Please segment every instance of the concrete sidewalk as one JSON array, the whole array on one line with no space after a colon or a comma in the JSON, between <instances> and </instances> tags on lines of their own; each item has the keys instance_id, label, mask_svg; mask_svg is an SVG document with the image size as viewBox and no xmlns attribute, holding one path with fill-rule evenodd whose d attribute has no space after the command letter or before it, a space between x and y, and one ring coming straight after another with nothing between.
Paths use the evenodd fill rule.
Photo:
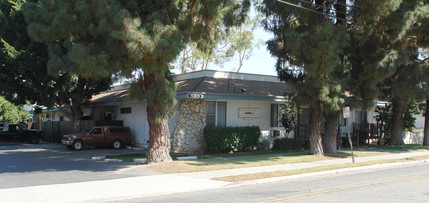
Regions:
<instances>
[{"instance_id":1,"label":"concrete sidewalk","mask_svg":"<svg viewBox=\"0 0 429 203\"><path fill-rule=\"evenodd\" d=\"M320 161L300 163L233 169L199 172L146 176L118 179L62 184L0 189L0 195L2 202L98 202L130 199L186 192L197 191L212 189L265 183L299 177L308 176L309 174L263 179L233 183L222 181L211 180L211 178L217 177L283 170L290 170L308 168L320 166L333 165L347 163L351 163L351 158L344 158L342 159L336 159ZM423 151L419 152L402 152L378 156L360 157L356 158L356 162L360 162L391 159L398 159L416 156L429 155L429 151ZM340 170L320 172L315 174L328 173L334 173ZM351 169L341 169L344 170L359 170L356 168ZM369 166L372 167L381 167L379 166Z\"/></svg>"}]
</instances>

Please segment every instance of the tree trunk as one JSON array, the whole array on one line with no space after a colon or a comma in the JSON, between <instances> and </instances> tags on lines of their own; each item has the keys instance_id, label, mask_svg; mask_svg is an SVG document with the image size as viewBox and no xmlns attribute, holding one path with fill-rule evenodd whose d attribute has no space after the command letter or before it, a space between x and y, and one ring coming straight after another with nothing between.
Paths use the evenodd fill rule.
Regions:
<instances>
[{"instance_id":1,"label":"tree trunk","mask_svg":"<svg viewBox=\"0 0 429 203\"><path fill-rule=\"evenodd\" d=\"M426 102L425 119L424 132L423 145L425 146L429 146L429 99L427 99Z\"/></svg>"},{"instance_id":2,"label":"tree trunk","mask_svg":"<svg viewBox=\"0 0 429 203\"><path fill-rule=\"evenodd\" d=\"M152 105L148 105L147 117L149 124L149 148L147 156L147 163L168 162L173 160L170 156L170 135L168 125L168 112L161 111L161 106L158 102Z\"/></svg>"},{"instance_id":3,"label":"tree trunk","mask_svg":"<svg viewBox=\"0 0 429 203\"><path fill-rule=\"evenodd\" d=\"M169 109L170 108L165 106L169 103L168 99L175 99L164 95L164 94L168 94L168 90L169 86L164 78L164 75L157 72L151 72L147 71L150 73L145 73L144 78L144 83L146 90L154 89L154 87L158 87L160 89L156 92L152 92L151 91L152 95L147 95L148 102L147 111L147 118L149 125L149 148L147 154L147 162L150 163L164 162L168 162L172 161L170 154L170 134L168 125Z\"/></svg>"},{"instance_id":4,"label":"tree trunk","mask_svg":"<svg viewBox=\"0 0 429 203\"><path fill-rule=\"evenodd\" d=\"M320 101L317 101L315 105L312 106L311 116L310 125L310 154L313 155L324 155L321 133L321 110Z\"/></svg>"},{"instance_id":5,"label":"tree trunk","mask_svg":"<svg viewBox=\"0 0 429 203\"><path fill-rule=\"evenodd\" d=\"M393 104L393 110L392 108L393 113L392 118L393 121L392 126L392 135L391 139L389 143L392 145L404 145L403 137L402 120L402 116L404 108L404 106L403 102L396 99L393 99L392 106Z\"/></svg>"},{"instance_id":6,"label":"tree trunk","mask_svg":"<svg viewBox=\"0 0 429 203\"><path fill-rule=\"evenodd\" d=\"M327 119L325 123L325 133L323 138L323 142L324 152L327 153L336 153L337 151L337 132L336 134L338 120L337 115L338 114L333 114L335 115L331 115L327 116Z\"/></svg>"}]
</instances>

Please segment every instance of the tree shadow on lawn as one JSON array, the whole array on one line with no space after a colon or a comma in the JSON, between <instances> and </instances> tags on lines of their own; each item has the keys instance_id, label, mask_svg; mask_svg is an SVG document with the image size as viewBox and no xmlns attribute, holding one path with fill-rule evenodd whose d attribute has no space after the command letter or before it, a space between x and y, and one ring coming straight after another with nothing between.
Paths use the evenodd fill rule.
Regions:
<instances>
[{"instance_id":1,"label":"tree shadow on lawn","mask_svg":"<svg viewBox=\"0 0 429 203\"><path fill-rule=\"evenodd\" d=\"M229 165L251 165L258 166L258 163L264 163L263 165L287 164L292 163L296 163L321 160L327 159L322 156L313 156L306 154L291 154L289 155L272 156L254 157L249 157L239 158L235 157L234 159L218 160L215 161L203 160L200 161L198 160L186 163L192 166L205 166L224 165L228 164Z\"/></svg>"}]
</instances>

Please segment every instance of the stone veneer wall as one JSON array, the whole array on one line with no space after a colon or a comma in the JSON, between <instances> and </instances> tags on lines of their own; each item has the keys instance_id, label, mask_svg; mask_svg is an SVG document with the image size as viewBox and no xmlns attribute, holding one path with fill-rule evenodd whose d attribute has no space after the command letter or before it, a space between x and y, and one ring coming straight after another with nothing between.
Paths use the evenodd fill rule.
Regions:
<instances>
[{"instance_id":1,"label":"stone veneer wall","mask_svg":"<svg viewBox=\"0 0 429 203\"><path fill-rule=\"evenodd\" d=\"M205 108L206 104L205 100L199 99L181 99L180 102L179 118L173 132L172 141L172 153L182 153L194 155L200 154L203 152L204 142L204 129L206 120L205 115Z\"/></svg>"}]
</instances>

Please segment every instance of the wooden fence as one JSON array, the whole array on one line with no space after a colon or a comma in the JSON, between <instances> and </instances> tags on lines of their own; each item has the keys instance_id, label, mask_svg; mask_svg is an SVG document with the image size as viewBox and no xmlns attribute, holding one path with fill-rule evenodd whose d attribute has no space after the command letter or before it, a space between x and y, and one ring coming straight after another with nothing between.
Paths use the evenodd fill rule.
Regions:
<instances>
[{"instance_id":1,"label":"wooden fence","mask_svg":"<svg viewBox=\"0 0 429 203\"><path fill-rule=\"evenodd\" d=\"M82 132L92 126L123 126L123 121L106 121L84 120L80 120L76 121L57 121L35 122L32 124L32 128L41 130L43 135L43 139L50 142L60 143L63 135L77 133Z\"/></svg>"}]
</instances>

